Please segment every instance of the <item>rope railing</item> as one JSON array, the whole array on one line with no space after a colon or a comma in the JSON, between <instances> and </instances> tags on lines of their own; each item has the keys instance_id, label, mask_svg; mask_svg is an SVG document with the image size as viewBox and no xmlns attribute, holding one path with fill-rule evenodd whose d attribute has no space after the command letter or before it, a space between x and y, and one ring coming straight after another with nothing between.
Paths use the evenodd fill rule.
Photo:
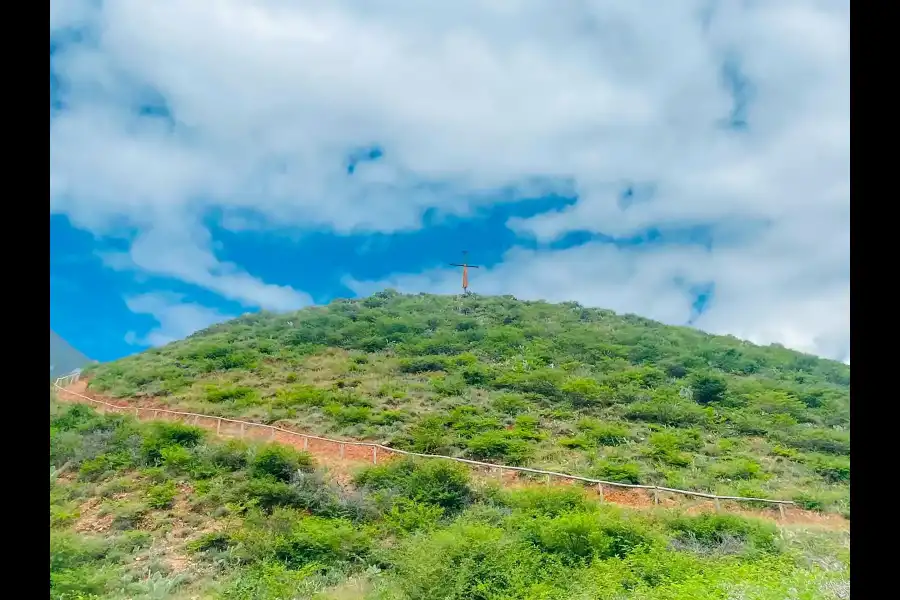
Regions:
<instances>
[{"instance_id":1,"label":"rope railing","mask_svg":"<svg viewBox=\"0 0 900 600\"><path fill-rule=\"evenodd\" d=\"M442 459L489 469L499 469L501 473L507 471L540 475L550 478L556 478L587 483L597 485L602 498L603 486L648 490L654 492L654 502L659 503L658 492L665 492L714 500L717 510L719 501L757 502L777 505L783 517L785 506L795 505L794 501L763 498L719 495L703 492L684 490L655 485L631 484L604 480L547 470L516 466L498 464L450 456L420 453L397 449L379 443L336 439L288 430L277 426L202 414L156 408L130 407L114 404L100 400L64 388L80 379L78 373L55 379L54 386L59 391L96 404L119 410L133 410L136 416L147 413L153 413L153 418L157 418L160 414L167 414L183 417L194 418L195 423L200 419L212 419L216 421L218 434L222 423L236 424L240 426L241 436L247 427L269 430L272 440L277 432L302 438L306 449L309 440L316 440L340 445L340 458L344 458L344 446L371 448L373 464L378 462L378 449L388 453L430 459Z\"/></svg>"}]
</instances>

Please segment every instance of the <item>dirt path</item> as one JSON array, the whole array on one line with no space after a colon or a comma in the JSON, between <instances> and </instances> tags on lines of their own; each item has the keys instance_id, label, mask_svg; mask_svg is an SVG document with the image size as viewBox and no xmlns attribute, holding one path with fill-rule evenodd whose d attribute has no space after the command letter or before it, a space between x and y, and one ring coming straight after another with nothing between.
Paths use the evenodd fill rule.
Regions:
<instances>
[{"instance_id":1,"label":"dirt path","mask_svg":"<svg viewBox=\"0 0 900 600\"><path fill-rule=\"evenodd\" d=\"M87 380L79 380L63 388L57 388L57 398L64 402L88 404L103 412L122 412L131 414L142 420L177 420L213 431L220 437L254 439L285 444L312 454L320 465L327 467L342 484L348 482L353 473L365 465L383 462L401 455L369 446L352 445L358 440L337 441L318 439L312 434L300 431L279 431L217 417L173 415L166 412L176 410L153 398L124 400L105 397L88 390ZM712 500L690 498L683 495L660 492L656 501L651 490L591 486L591 491L606 502L634 509L651 509L657 505L669 508L679 507L691 514L716 511L717 507ZM785 505L783 516L777 508L765 509L750 509L736 502L721 501L718 510L774 521L785 526L806 526L837 530L850 530L849 521L840 515L806 510ZM542 482L530 476L515 471L472 467L477 479L483 482L498 481L505 487L516 488L547 485L561 487L584 484L573 480L549 479ZM103 402L113 406L97 404L91 400Z\"/></svg>"}]
</instances>

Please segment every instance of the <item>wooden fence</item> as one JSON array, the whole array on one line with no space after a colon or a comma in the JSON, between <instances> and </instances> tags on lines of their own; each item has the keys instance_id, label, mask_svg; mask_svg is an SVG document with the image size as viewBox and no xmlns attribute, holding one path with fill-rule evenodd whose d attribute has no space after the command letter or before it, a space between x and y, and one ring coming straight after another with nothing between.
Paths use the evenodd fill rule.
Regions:
<instances>
[{"instance_id":1,"label":"wooden fence","mask_svg":"<svg viewBox=\"0 0 900 600\"><path fill-rule=\"evenodd\" d=\"M283 437L301 438L302 448L314 452L316 443L337 444L341 459L365 459L377 464L380 452L431 459L443 459L494 470L499 470L501 478L505 471L541 475L549 482L553 478L586 483L595 485L602 499L604 486L646 490L653 492L654 503L659 503L659 492L665 492L713 500L718 511L720 501L754 502L777 505L783 518L785 506L794 505L794 501L762 498L720 495L653 485L631 484L603 480L546 470L490 463L457 457L418 453L396 449L377 443L335 439L297 432L270 425L207 415L163 409L122 406L98 400L64 388L79 379L78 373L58 378L53 385L58 391L81 399L106 409L133 414L137 417L146 416L155 419L172 416L181 421L215 430L218 435L243 437L247 436L262 440L281 441L295 445Z\"/></svg>"}]
</instances>

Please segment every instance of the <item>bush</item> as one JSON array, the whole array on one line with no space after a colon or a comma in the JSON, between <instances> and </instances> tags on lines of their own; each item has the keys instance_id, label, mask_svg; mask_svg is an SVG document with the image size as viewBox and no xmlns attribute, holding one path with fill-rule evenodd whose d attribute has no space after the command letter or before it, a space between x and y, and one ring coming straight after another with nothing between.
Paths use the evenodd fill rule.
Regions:
<instances>
[{"instance_id":1,"label":"bush","mask_svg":"<svg viewBox=\"0 0 900 600\"><path fill-rule=\"evenodd\" d=\"M241 402L246 403L256 398L257 392L252 388L240 386L218 388L214 386L208 386L205 392L205 398L207 402L214 403L232 402L237 403Z\"/></svg>"},{"instance_id":2,"label":"bush","mask_svg":"<svg viewBox=\"0 0 900 600\"><path fill-rule=\"evenodd\" d=\"M584 418L578 422L577 427L581 431L584 438L597 445L606 446L615 446L623 444L627 442L630 435L630 430L623 426L616 424L602 422L594 419Z\"/></svg>"},{"instance_id":3,"label":"bush","mask_svg":"<svg viewBox=\"0 0 900 600\"><path fill-rule=\"evenodd\" d=\"M194 447L202 441L205 435L203 429L178 423L162 422L157 421L150 424L145 431L142 447L143 456L146 463L152 466L162 464L162 449L173 446L180 446L186 448Z\"/></svg>"},{"instance_id":4,"label":"bush","mask_svg":"<svg viewBox=\"0 0 900 600\"><path fill-rule=\"evenodd\" d=\"M641 480L641 474L640 465L633 463L622 463L605 460L601 460L593 466L592 471L597 478L613 482L636 484L640 484Z\"/></svg>"},{"instance_id":5,"label":"bush","mask_svg":"<svg viewBox=\"0 0 900 600\"><path fill-rule=\"evenodd\" d=\"M591 511L595 509L596 503L588 498L582 489L574 488L551 488L546 489L532 488L506 492L501 497L502 503L527 514L541 515L548 517L553 517L572 512L583 511Z\"/></svg>"},{"instance_id":6,"label":"bush","mask_svg":"<svg viewBox=\"0 0 900 600\"><path fill-rule=\"evenodd\" d=\"M724 379L720 376L709 374L702 374L694 377L692 382L693 400L702 405L724 401L727 390L727 385Z\"/></svg>"},{"instance_id":7,"label":"bush","mask_svg":"<svg viewBox=\"0 0 900 600\"><path fill-rule=\"evenodd\" d=\"M311 471L314 467L314 463L310 454L297 451L290 447L277 444L268 444L258 450L250 463L251 474L255 477L272 477L276 481L288 482L296 471Z\"/></svg>"},{"instance_id":8,"label":"bush","mask_svg":"<svg viewBox=\"0 0 900 600\"><path fill-rule=\"evenodd\" d=\"M244 468L248 465L249 444L241 440L229 440L223 443L218 443L212 446L209 451L209 457L210 461L214 466L225 469L229 471L238 471Z\"/></svg>"},{"instance_id":9,"label":"bush","mask_svg":"<svg viewBox=\"0 0 900 600\"><path fill-rule=\"evenodd\" d=\"M388 527L398 532L407 533L416 531L433 529L444 515L444 509L438 505L420 502L402 497L394 501L389 512L384 515L383 519Z\"/></svg>"},{"instance_id":10,"label":"bush","mask_svg":"<svg viewBox=\"0 0 900 600\"><path fill-rule=\"evenodd\" d=\"M840 457L835 457L828 459L822 459L813 463L814 471L828 481L832 483L850 482L850 460Z\"/></svg>"},{"instance_id":11,"label":"bush","mask_svg":"<svg viewBox=\"0 0 900 600\"><path fill-rule=\"evenodd\" d=\"M364 406L342 406L338 404L330 404L325 407L324 412L335 421L338 425L343 427L368 422L371 417L371 408Z\"/></svg>"},{"instance_id":12,"label":"bush","mask_svg":"<svg viewBox=\"0 0 900 600\"><path fill-rule=\"evenodd\" d=\"M596 380L587 378L577 378L565 382L561 387L561 391L566 399L570 401L574 406L579 407L590 406L597 403L600 399L602 394L603 388Z\"/></svg>"},{"instance_id":13,"label":"bush","mask_svg":"<svg viewBox=\"0 0 900 600\"><path fill-rule=\"evenodd\" d=\"M151 508L158 509L162 509L169 508L177 495L177 489L174 483L170 481L163 484L153 486L148 489L147 494L147 503Z\"/></svg>"},{"instance_id":14,"label":"bush","mask_svg":"<svg viewBox=\"0 0 900 600\"><path fill-rule=\"evenodd\" d=\"M617 514L609 516L601 513L568 513L553 517L536 517L522 523L522 536L543 551L558 556L564 564L571 566L587 564L595 560L602 560L612 558L623 558L640 546L651 546L655 541L655 537L644 527Z\"/></svg>"},{"instance_id":15,"label":"bush","mask_svg":"<svg viewBox=\"0 0 900 600\"><path fill-rule=\"evenodd\" d=\"M416 460L412 459L392 460L384 465L370 467L362 471L355 479L358 485L377 490L389 490L412 500L439 506L449 513L461 510L473 500L473 493L470 487L468 470L462 465L439 459Z\"/></svg>"},{"instance_id":16,"label":"bush","mask_svg":"<svg viewBox=\"0 0 900 600\"><path fill-rule=\"evenodd\" d=\"M778 550L777 537L777 529L774 524L740 517L736 515L707 513L696 516L683 516L668 522L668 528L676 534L676 539L686 543L695 542L707 550L721 550L733 541L738 541L749 552L774 552Z\"/></svg>"},{"instance_id":17,"label":"bush","mask_svg":"<svg viewBox=\"0 0 900 600\"><path fill-rule=\"evenodd\" d=\"M731 480L748 480L760 477L762 474L761 466L755 461L745 458L738 458L729 460L714 466L712 469L714 476L720 479Z\"/></svg>"},{"instance_id":18,"label":"bush","mask_svg":"<svg viewBox=\"0 0 900 600\"><path fill-rule=\"evenodd\" d=\"M328 519L312 516L304 516L292 509L276 508L270 516L250 515L245 526L232 534L230 542L238 559L245 562L256 561L272 558L293 569L301 568L307 565L331 565L360 562L369 552L372 539L367 531L360 529L350 522L342 519Z\"/></svg>"},{"instance_id":19,"label":"bush","mask_svg":"<svg viewBox=\"0 0 900 600\"><path fill-rule=\"evenodd\" d=\"M708 414L700 407L695 404L675 400L671 401L642 401L629 406L625 413L626 418L651 422L669 426L688 426L704 422Z\"/></svg>"},{"instance_id":20,"label":"bush","mask_svg":"<svg viewBox=\"0 0 900 600\"><path fill-rule=\"evenodd\" d=\"M474 458L482 460L494 460L508 465L516 466L524 464L531 455L531 448L527 442L516 437L514 433L506 430L496 430L484 432L475 436L466 442L467 453Z\"/></svg>"}]
</instances>

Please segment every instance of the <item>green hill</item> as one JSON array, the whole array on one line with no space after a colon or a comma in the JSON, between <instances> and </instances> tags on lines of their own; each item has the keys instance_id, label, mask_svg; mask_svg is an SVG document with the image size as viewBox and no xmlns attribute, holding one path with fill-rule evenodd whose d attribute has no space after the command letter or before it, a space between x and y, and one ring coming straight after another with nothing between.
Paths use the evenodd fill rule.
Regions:
<instances>
[{"instance_id":1,"label":"green hill","mask_svg":"<svg viewBox=\"0 0 900 600\"><path fill-rule=\"evenodd\" d=\"M569 303L523 302L510 297L403 295L386 291L361 300L341 301L289 314L253 314L201 331L182 341L87 370L94 390L118 397L152 396L193 411L292 425L299 429L380 441L399 448L469 457L505 464L522 464L615 480L742 495L794 499L806 507L849 514L849 366L775 346L761 347L735 339Z\"/></svg>"},{"instance_id":2,"label":"green hill","mask_svg":"<svg viewBox=\"0 0 900 600\"><path fill-rule=\"evenodd\" d=\"M479 480L464 466L443 461L394 460L384 465L368 466L339 483L309 455L281 445L218 439L195 427L175 422L136 422L131 415L99 415L85 405L61 406L50 400L50 597L54 600L90 599L345 600L616 600L827 599L849 599L849 532L810 530L726 514L687 515L675 509L628 510L601 503L582 489L537 486L514 490L499 488L495 479Z\"/></svg>"}]
</instances>

